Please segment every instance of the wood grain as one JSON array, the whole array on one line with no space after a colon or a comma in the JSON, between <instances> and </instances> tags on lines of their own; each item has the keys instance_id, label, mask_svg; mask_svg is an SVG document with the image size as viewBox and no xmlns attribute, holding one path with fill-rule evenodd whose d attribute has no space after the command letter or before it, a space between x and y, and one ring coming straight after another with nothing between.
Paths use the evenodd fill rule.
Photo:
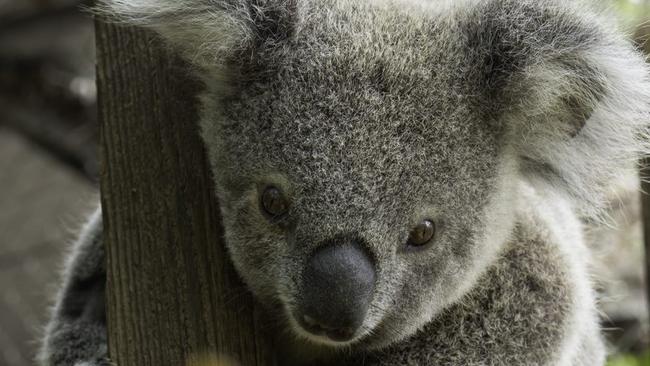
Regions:
<instances>
[{"instance_id":1,"label":"wood grain","mask_svg":"<svg viewBox=\"0 0 650 366\"><path fill-rule=\"evenodd\" d=\"M161 41L144 31L96 22L97 30L99 113L101 128L102 163L101 182L105 242L107 247L109 347L110 356L119 366L186 365L189 358L205 359L206 355L229 356L242 365L276 365L269 338L262 335L263 324L259 309L233 269L224 248L218 207L197 123L196 93L200 91L200 85L188 76L187 67L172 54L161 47Z\"/></svg>"}]
</instances>

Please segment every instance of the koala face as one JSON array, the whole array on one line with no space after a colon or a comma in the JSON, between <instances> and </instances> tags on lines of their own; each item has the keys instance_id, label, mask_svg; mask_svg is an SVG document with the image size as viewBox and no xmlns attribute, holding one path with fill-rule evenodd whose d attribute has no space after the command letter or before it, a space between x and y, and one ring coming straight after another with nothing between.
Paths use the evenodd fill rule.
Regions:
<instances>
[{"instance_id":1,"label":"koala face","mask_svg":"<svg viewBox=\"0 0 650 366\"><path fill-rule=\"evenodd\" d=\"M585 10L578 2L519 0L467 0L454 2L417 0L102 0L103 12L156 31L192 63L206 87L201 99L203 132L223 212L226 241L235 266L253 292L294 333L328 349L353 344L370 348L383 346L410 335L469 290L482 272L494 261L514 225L515 185L522 179L588 213L595 212L606 186L637 153L650 151L647 127L650 76L644 62L604 19Z\"/></svg>"},{"instance_id":2,"label":"koala face","mask_svg":"<svg viewBox=\"0 0 650 366\"><path fill-rule=\"evenodd\" d=\"M264 55L266 73L241 83L233 93L223 98L220 90L204 95L204 137L210 152L223 213L227 245L239 272L263 303L278 303L288 326L300 335L320 344L338 346L356 342L378 347L410 334L463 294L494 256L512 223L508 195L514 180L514 160L502 142L504 131L492 125L473 105L471 90L441 69L459 57L457 50L440 48L448 29L428 46L420 43L426 20L387 7L331 12L328 20L313 18L305 25L313 30L297 34L291 42ZM352 25L343 15L360 17ZM390 43L391 36L401 39L399 43Z\"/></svg>"}]
</instances>

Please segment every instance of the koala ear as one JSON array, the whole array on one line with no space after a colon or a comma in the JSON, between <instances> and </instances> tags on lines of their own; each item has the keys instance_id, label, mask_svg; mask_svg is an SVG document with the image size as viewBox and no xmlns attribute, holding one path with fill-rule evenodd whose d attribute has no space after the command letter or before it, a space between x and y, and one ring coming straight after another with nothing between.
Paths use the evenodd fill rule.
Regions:
<instances>
[{"instance_id":1,"label":"koala ear","mask_svg":"<svg viewBox=\"0 0 650 366\"><path fill-rule=\"evenodd\" d=\"M160 35L185 58L193 64L202 68L217 69L225 66L236 55L241 55L264 43L276 42L282 38L287 38L292 34L296 7L296 0L280 0L276 1L266 0L100 0L95 9L97 13L104 16L109 20L150 28Z\"/></svg>"},{"instance_id":2,"label":"koala ear","mask_svg":"<svg viewBox=\"0 0 650 366\"><path fill-rule=\"evenodd\" d=\"M611 183L650 150L648 131L650 112L650 75L644 59L607 19L569 2L539 1L490 0L481 2L474 13L467 39L475 48L474 61L483 66L477 81L484 94L485 108L492 119L505 125L507 140L519 157L522 175L532 182L568 196L585 215L597 214Z\"/></svg>"}]
</instances>

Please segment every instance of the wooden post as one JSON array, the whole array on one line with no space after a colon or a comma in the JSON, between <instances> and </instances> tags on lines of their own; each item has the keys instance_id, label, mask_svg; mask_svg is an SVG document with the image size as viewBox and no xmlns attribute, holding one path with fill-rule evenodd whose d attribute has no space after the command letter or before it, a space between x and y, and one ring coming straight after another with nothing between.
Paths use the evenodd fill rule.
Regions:
<instances>
[{"instance_id":1,"label":"wooden post","mask_svg":"<svg viewBox=\"0 0 650 366\"><path fill-rule=\"evenodd\" d=\"M107 297L109 355L118 366L180 366L188 364L188 360L208 356L227 356L244 366L276 364L267 338L262 336L259 309L233 269L224 248L218 207L197 123L196 95L201 86L189 77L185 65L162 47L158 39L145 31L105 24L98 20L96 27L98 64L97 69L102 158L101 187L108 276Z\"/></svg>"}]
</instances>

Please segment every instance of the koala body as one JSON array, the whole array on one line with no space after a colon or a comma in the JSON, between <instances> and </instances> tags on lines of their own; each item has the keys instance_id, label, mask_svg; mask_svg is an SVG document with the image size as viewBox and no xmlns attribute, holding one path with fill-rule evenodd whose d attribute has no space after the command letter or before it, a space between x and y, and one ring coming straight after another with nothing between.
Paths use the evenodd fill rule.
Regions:
<instances>
[{"instance_id":1,"label":"koala body","mask_svg":"<svg viewBox=\"0 0 650 366\"><path fill-rule=\"evenodd\" d=\"M578 216L597 214L603 193L622 168L647 150L648 72L642 58L605 18L577 3L553 1L469 0L458 2L390 0L314 1L106 0L99 10L121 21L154 29L194 65L205 86L200 123L222 208L226 243L236 268L257 299L282 320L278 327L289 329L284 351L296 363L326 362L343 351L353 364L398 365L602 365L604 354L589 273L589 257ZM60 365L105 362L104 274L100 221L96 218L76 246L43 346L43 364Z\"/></svg>"}]
</instances>

